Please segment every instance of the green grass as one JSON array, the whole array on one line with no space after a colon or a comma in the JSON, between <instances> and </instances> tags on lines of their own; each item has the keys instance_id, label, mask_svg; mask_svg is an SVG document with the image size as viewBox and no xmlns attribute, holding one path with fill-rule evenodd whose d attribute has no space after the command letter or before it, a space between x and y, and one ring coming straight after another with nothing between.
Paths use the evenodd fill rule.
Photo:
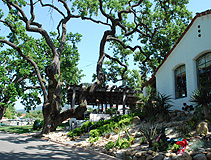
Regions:
<instances>
[{"instance_id":1,"label":"green grass","mask_svg":"<svg viewBox=\"0 0 211 160\"><path fill-rule=\"evenodd\" d=\"M32 132L35 131L33 129L33 125L27 125L25 126L0 126L0 131L8 132L21 134L24 133L29 133L29 129L31 133Z\"/></svg>"}]
</instances>

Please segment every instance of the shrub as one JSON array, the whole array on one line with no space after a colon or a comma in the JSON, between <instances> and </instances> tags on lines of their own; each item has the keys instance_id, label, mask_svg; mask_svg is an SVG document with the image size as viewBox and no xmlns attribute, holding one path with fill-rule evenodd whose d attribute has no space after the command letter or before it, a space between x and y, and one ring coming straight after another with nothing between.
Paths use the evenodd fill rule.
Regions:
<instances>
[{"instance_id":1,"label":"shrub","mask_svg":"<svg viewBox=\"0 0 211 160\"><path fill-rule=\"evenodd\" d=\"M120 140L120 149L125 149L129 147L130 147L130 142L125 138L124 138Z\"/></svg>"},{"instance_id":2,"label":"shrub","mask_svg":"<svg viewBox=\"0 0 211 160\"><path fill-rule=\"evenodd\" d=\"M121 127L125 125L127 126L127 125L131 124L132 118L126 118L124 119L120 121L119 120L119 124Z\"/></svg>"},{"instance_id":3,"label":"shrub","mask_svg":"<svg viewBox=\"0 0 211 160\"><path fill-rule=\"evenodd\" d=\"M105 145L106 150L107 149L112 149L114 147L115 143L113 141L111 141L109 142Z\"/></svg>"},{"instance_id":4,"label":"shrub","mask_svg":"<svg viewBox=\"0 0 211 160\"><path fill-rule=\"evenodd\" d=\"M143 137L141 137L140 142L140 144L146 144L147 142L145 138Z\"/></svg>"},{"instance_id":5,"label":"shrub","mask_svg":"<svg viewBox=\"0 0 211 160\"><path fill-rule=\"evenodd\" d=\"M76 128L75 127L74 132L77 136L80 136L81 134L82 133L80 128Z\"/></svg>"},{"instance_id":6,"label":"shrub","mask_svg":"<svg viewBox=\"0 0 211 160\"><path fill-rule=\"evenodd\" d=\"M157 126L153 126L152 124L151 126L145 125L147 126L142 126L140 127L140 131L149 144L149 147L152 147L152 142L155 137L157 133Z\"/></svg>"},{"instance_id":7,"label":"shrub","mask_svg":"<svg viewBox=\"0 0 211 160\"><path fill-rule=\"evenodd\" d=\"M178 151L180 147L181 146L176 144L176 143L174 144L173 144L172 148L172 152L176 153Z\"/></svg>"},{"instance_id":8,"label":"shrub","mask_svg":"<svg viewBox=\"0 0 211 160\"><path fill-rule=\"evenodd\" d=\"M33 126L33 130L38 130L42 128L43 126L40 120L35 120Z\"/></svg>"},{"instance_id":9,"label":"shrub","mask_svg":"<svg viewBox=\"0 0 211 160\"><path fill-rule=\"evenodd\" d=\"M70 136L80 136L81 134L82 133L80 128L75 128L75 129L69 132L68 135L68 136L72 137Z\"/></svg>"},{"instance_id":10,"label":"shrub","mask_svg":"<svg viewBox=\"0 0 211 160\"><path fill-rule=\"evenodd\" d=\"M99 137L93 138L94 137L90 137L88 141L92 144L100 139Z\"/></svg>"},{"instance_id":11,"label":"shrub","mask_svg":"<svg viewBox=\"0 0 211 160\"><path fill-rule=\"evenodd\" d=\"M93 130L92 130L89 132L90 136L94 138L100 136L100 134L98 130L99 129L95 129Z\"/></svg>"},{"instance_id":12,"label":"shrub","mask_svg":"<svg viewBox=\"0 0 211 160\"><path fill-rule=\"evenodd\" d=\"M81 127L82 132L87 132L89 127L93 124L91 123L93 122L87 121L86 122L85 121Z\"/></svg>"}]
</instances>

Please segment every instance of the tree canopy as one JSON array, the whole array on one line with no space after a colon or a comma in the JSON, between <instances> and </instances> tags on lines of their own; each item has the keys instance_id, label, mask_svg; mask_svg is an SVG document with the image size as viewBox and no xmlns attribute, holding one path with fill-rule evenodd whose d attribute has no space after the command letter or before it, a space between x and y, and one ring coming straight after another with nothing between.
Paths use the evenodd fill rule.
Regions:
<instances>
[{"instance_id":1,"label":"tree canopy","mask_svg":"<svg viewBox=\"0 0 211 160\"><path fill-rule=\"evenodd\" d=\"M4 37L0 37L1 51L0 50L1 58L1 71L3 72L2 89L2 93L1 105L7 94L11 92L14 96L8 97L7 101L12 103L15 101L14 97L18 96L22 98L22 102L28 109L41 103L40 94L43 98L43 104L44 124L43 133L47 133L55 129L65 119L71 117L77 117L84 113L87 107L81 106L61 112L61 107L65 100L65 91L69 84L78 83L83 75L78 68L79 53L76 44L80 41L81 35L67 31L67 23L72 19L78 18L109 27L103 34L100 44L99 57L96 71L97 85L101 85L109 80L116 82L122 79L126 85L141 85L140 80L145 78L149 72L153 72L165 57L172 46L188 24L191 17L190 13L186 8L187 0L120 0L70 0L72 1L62 0L47 2L40 0L35 1L13 0L2 0L3 4L0 8L0 26L8 29ZM45 10L54 11L60 16L56 29L52 31L45 29L37 16L37 8ZM131 54L134 58L134 62L140 67L141 76L138 76L140 71L128 71L128 58ZM131 76L138 77L135 82ZM3 48L4 44L11 48ZM112 52L108 52L107 44L109 48ZM105 62L105 58L110 60ZM35 37L39 34L39 38Z\"/></svg>"},{"instance_id":2,"label":"tree canopy","mask_svg":"<svg viewBox=\"0 0 211 160\"><path fill-rule=\"evenodd\" d=\"M1 64L5 64L4 66L5 76L13 88L11 89L23 100L21 101L29 110L34 106L41 103L40 97L43 97L43 105L44 123L43 134L53 130L66 118L73 116L81 115L86 110L85 107L80 109L80 107L75 110L71 109L65 112L61 113L61 106L64 102L65 98L64 90L67 89L69 84L79 83L82 76L83 76L77 66L78 65L79 55L77 47L77 43L80 41L81 35L77 33L67 33L66 24L71 18L77 18L81 17L72 15L66 1L57 2L63 5L63 10L66 10L66 13L60 10L52 4L44 4L41 0L34 2L31 0L29 3L21 0L14 1L10 0L3 0L4 5L0 7L7 7L7 12L2 13L2 8L0 11L0 21L1 27L5 27L9 29L8 34L0 38L1 48L5 44L11 48L1 51L1 56L6 57L6 61L2 61ZM42 24L36 21L35 6L45 9L47 7L56 11L61 17L61 19L58 25L56 32L47 31L42 26ZM32 33L37 33L40 38L36 38ZM8 89L9 85L6 86Z\"/></svg>"},{"instance_id":3,"label":"tree canopy","mask_svg":"<svg viewBox=\"0 0 211 160\"><path fill-rule=\"evenodd\" d=\"M111 80L115 82L123 79L127 80L126 75L129 63L128 60L129 55L133 55L134 62L140 69L139 71L142 76L142 79L146 80L147 74L154 72L158 66L166 56L172 47L184 31L192 18L191 13L187 10L186 6L190 0L132 0L134 1L126 0L119 1L115 0L97 0L93 1L87 0L75 0L73 10L78 9L83 19L87 19L86 15L95 23L99 23L110 28L104 32L101 40L99 58L97 66L97 76L99 81ZM102 66L105 58L110 59L105 63L105 67ZM109 48L113 52L109 52L106 48L106 43L108 44ZM104 18L98 19L94 17L98 15L102 16Z\"/></svg>"}]
</instances>

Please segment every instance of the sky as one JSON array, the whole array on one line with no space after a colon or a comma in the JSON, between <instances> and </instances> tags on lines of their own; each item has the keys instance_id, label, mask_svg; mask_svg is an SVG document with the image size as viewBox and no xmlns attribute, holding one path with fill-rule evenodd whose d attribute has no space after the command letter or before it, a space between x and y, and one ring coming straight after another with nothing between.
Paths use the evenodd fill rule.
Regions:
<instances>
[{"instance_id":1,"label":"sky","mask_svg":"<svg viewBox=\"0 0 211 160\"><path fill-rule=\"evenodd\" d=\"M79 45L79 51L81 60L80 60L79 64L79 68L82 69L84 74L87 76L83 77L82 82L91 82L93 73L96 73L96 64L98 59L99 51L99 47L100 41L105 30L105 28L103 28L96 26L92 25L92 23L87 22L86 25L87 30L83 30L82 33L83 31L82 36L83 34L82 40ZM211 0L190 0L189 4L187 6L188 10L192 12L193 12L193 17L195 16L197 12L202 12L206 10L211 9Z\"/></svg>"},{"instance_id":2,"label":"sky","mask_svg":"<svg viewBox=\"0 0 211 160\"><path fill-rule=\"evenodd\" d=\"M99 24L98 25L91 23L93 22L85 21L81 22L81 20L73 19L68 24L67 30L74 33L78 32L82 35L82 39L78 46L79 51L80 55L79 68L83 70L83 74L87 75L86 76L82 78L82 83L86 83L84 82L91 83L92 81L92 77L93 73L96 73L96 65L98 60L99 52L100 41L102 37L104 32L107 28ZM202 12L206 10L211 9L211 0L190 0L189 4L187 6L188 10L192 12L193 13L193 17L195 16L197 12ZM44 28L48 28L48 30L52 30L52 29L56 28L58 21L54 15L53 13L53 18L46 18L45 15L46 15L50 14L48 12L44 13L40 11L36 12L37 17L41 17L39 20L43 25ZM22 109L25 108L21 105L19 101L18 101L15 106L16 109ZM0 30L0 36L6 31L4 30ZM2 3L0 0L0 5L1 7ZM132 64L133 60L131 60Z\"/></svg>"}]
</instances>

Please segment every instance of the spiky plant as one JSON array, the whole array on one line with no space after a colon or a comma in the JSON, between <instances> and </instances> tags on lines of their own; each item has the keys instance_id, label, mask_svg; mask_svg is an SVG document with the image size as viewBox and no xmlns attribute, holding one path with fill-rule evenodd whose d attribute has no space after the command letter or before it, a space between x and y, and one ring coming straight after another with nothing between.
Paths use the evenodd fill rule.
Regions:
<instances>
[{"instance_id":1,"label":"spiky plant","mask_svg":"<svg viewBox=\"0 0 211 160\"><path fill-rule=\"evenodd\" d=\"M142 134L148 143L149 143L149 147L152 147L152 142L155 137L157 134L157 124L156 126L152 125L150 125L152 126L148 125L143 126L145 125L141 126L139 130Z\"/></svg>"},{"instance_id":2,"label":"spiky plant","mask_svg":"<svg viewBox=\"0 0 211 160\"><path fill-rule=\"evenodd\" d=\"M190 102L192 102L196 103L196 106L199 107L203 107L204 114L205 118L209 118L209 110L208 106L211 102L211 89L210 87L206 88L205 87L195 90L190 98Z\"/></svg>"}]
</instances>

